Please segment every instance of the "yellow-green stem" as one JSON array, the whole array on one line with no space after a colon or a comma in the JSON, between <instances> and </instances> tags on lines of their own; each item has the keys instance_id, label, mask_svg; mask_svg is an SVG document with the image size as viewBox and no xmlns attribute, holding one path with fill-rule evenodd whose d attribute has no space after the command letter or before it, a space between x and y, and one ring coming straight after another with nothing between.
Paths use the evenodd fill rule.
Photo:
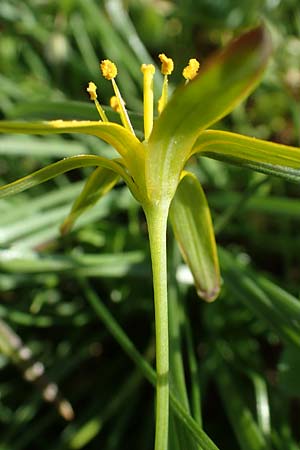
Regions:
<instances>
[{"instance_id":1,"label":"yellow-green stem","mask_svg":"<svg viewBox=\"0 0 300 450\"><path fill-rule=\"evenodd\" d=\"M119 104L120 112L119 110L120 117L124 127L134 135L135 135L134 131L127 112L125 105L125 103L122 97L118 87L114 79L111 79L111 80L115 95L117 97Z\"/></svg>"},{"instance_id":2,"label":"yellow-green stem","mask_svg":"<svg viewBox=\"0 0 300 450\"><path fill-rule=\"evenodd\" d=\"M155 316L156 346L156 369L157 373L156 396L156 418L155 441L155 450L167 450L168 446L169 405L169 348L168 323L167 275L166 235L168 208L153 207L146 212L149 235L153 277Z\"/></svg>"}]
</instances>

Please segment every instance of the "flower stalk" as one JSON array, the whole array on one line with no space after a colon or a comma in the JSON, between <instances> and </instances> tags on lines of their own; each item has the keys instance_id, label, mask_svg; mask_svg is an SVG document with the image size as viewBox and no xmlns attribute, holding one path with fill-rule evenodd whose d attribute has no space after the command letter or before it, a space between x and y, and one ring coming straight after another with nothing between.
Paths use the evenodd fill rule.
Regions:
<instances>
[{"instance_id":1,"label":"flower stalk","mask_svg":"<svg viewBox=\"0 0 300 450\"><path fill-rule=\"evenodd\" d=\"M155 319L156 343L156 370L157 374L156 391L156 421L155 444L155 450L167 450L168 446L169 405L169 347L168 324L168 308L167 285L167 259L166 236L168 212L168 208L152 207L146 213L149 236L152 265L154 297Z\"/></svg>"}]
</instances>

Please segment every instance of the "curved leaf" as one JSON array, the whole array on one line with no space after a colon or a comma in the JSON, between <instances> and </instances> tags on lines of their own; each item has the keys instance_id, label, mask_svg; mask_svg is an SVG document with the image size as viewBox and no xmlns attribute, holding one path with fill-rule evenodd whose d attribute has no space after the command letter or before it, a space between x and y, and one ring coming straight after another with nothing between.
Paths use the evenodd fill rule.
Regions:
<instances>
[{"instance_id":1,"label":"curved leaf","mask_svg":"<svg viewBox=\"0 0 300 450\"><path fill-rule=\"evenodd\" d=\"M119 178L119 174L114 172L109 169L103 167L99 167L94 170L87 180L82 191L75 201L69 214L64 221L60 228L62 234L68 233L79 216L89 208L96 204L99 199L114 187Z\"/></svg>"},{"instance_id":2,"label":"curved leaf","mask_svg":"<svg viewBox=\"0 0 300 450\"><path fill-rule=\"evenodd\" d=\"M117 163L117 160L110 160L103 157L92 155L80 155L78 156L70 157L49 165L31 174L4 186L0 187L0 198L16 194L42 183L68 171L78 168L92 166L100 166L112 171L121 176L128 185L133 193L134 195L136 192L136 187L121 165Z\"/></svg>"},{"instance_id":3,"label":"curved leaf","mask_svg":"<svg viewBox=\"0 0 300 450\"><path fill-rule=\"evenodd\" d=\"M199 75L186 86L178 88L155 124L149 140L149 150L147 154L146 173L147 186L150 198L156 199L163 198L172 198L178 182L180 173L188 157L191 149L200 132L227 114L253 90L260 78L266 65L271 48L268 34L261 26L233 41L222 51L207 61L200 70Z\"/></svg>"},{"instance_id":4,"label":"curved leaf","mask_svg":"<svg viewBox=\"0 0 300 450\"><path fill-rule=\"evenodd\" d=\"M244 393L232 371L224 364L219 364L214 373L214 377L217 384L224 408L227 414L230 423L233 429L241 450L271 450L266 439L254 418L251 410L249 406L249 402L244 397Z\"/></svg>"},{"instance_id":5,"label":"curved leaf","mask_svg":"<svg viewBox=\"0 0 300 450\"><path fill-rule=\"evenodd\" d=\"M179 244L183 256L193 275L198 295L205 300L209 302L214 300L218 295L220 288L220 278L219 267L214 232L209 209L205 195L200 184L197 179L193 174L186 172L179 185L170 207L170 216L175 236Z\"/></svg>"},{"instance_id":6,"label":"curved leaf","mask_svg":"<svg viewBox=\"0 0 300 450\"><path fill-rule=\"evenodd\" d=\"M191 154L200 153L201 155L210 157L215 159L250 168L267 174L279 176L295 182L300 182L300 149L276 143L266 141L246 136L228 132L212 130L206 130L201 133L196 142L192 150Z\"/></svg>"},{"instance_id":7,"label":"curved leaf","mask_svg":"<svg viewBox=\"0 0 300 450\"><path fill-rule=\"evenodd\" d=\"M70 121L56 120L51 121L39 122L24 122L0 121L0 133L43 134L76 133L87 134L96 136L113 146L123 158L129 170L138 178L143 173L144 161L143 162L144 147L138 139L131 133L123 127L117 124L109 122L93 121L78 121L74 120Z\"/></svg>"}]
</instances>

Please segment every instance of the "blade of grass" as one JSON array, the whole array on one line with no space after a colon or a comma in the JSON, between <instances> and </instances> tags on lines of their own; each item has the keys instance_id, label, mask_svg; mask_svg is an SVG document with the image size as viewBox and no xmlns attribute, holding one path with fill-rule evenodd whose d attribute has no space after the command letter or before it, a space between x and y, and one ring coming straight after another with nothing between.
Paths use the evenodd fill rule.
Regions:
<instances>
[{"instance_id":1,"label":"blade of grass","mask_svg":"<svg viewBox=\"0 0 300 450\"><path fill-rule=\"evenodd\" d=\"M247 272L241 268L237 261L230 256L229 252L219 249L219 253L223 270L223 275L226 285L235 294L236 298L240 300L256 314L271 326L273 330L281 336L283 340L298 347L300 346L299 325L293 321L292 317L289 317L280 310L273 302L271 297L261 289L256 280L251 278Z\"/></svg>"},{"instance_id":2,"label":"blade of grass","mask_svg":"<svg viewBox=\"0 0 300 450\"><path fill-rule=\"evenodd\" d=\"M232 372L223 364L215 370L215 379L226 411L240 446L240 450L268 450L269 447L256 422L254 421L253 416L242 396L242 391L238 388Z\"/></svg>"}]
</instances>

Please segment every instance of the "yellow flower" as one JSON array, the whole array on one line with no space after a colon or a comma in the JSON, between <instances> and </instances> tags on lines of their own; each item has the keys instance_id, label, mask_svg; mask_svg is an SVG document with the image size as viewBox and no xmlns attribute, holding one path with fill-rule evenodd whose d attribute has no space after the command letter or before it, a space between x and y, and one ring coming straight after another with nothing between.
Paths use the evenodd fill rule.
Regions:
<instances>
[{"instance_id":1,"label":"yellow flower","mask_svg":"<svg viewBox=\"0 0 300 450\"><path fill-rule=\"evenodd\" d=\"M123 126L135 135L134 130L130 121L128 113L125 107L125 102L122 96L115 80L118 73L116 64L110 60L106 59L100 63L101 72L104 78L111 81L115 95L111 97L110 106L119 113ZM155 68L153 64L142 64L141 71L143 74L143 93L144 115L144 132L145 142L149 139L153 126L153 77L155 73ZM174 61L163 53L158 55L161 62L161 72L164 76L161 96L158 103L158 112L161 113L167 103L168 97L168 77L174 70ZM190 59L188 64L183 70L183 75L186 80L190 80L196 77L200 64L196 59ZM102 108L98 103L95 83L90 82L87 89L91 100L95 102L95 105L99 113L101 120L107 121L107 118Z\"/></svg>"}]
</instances>

